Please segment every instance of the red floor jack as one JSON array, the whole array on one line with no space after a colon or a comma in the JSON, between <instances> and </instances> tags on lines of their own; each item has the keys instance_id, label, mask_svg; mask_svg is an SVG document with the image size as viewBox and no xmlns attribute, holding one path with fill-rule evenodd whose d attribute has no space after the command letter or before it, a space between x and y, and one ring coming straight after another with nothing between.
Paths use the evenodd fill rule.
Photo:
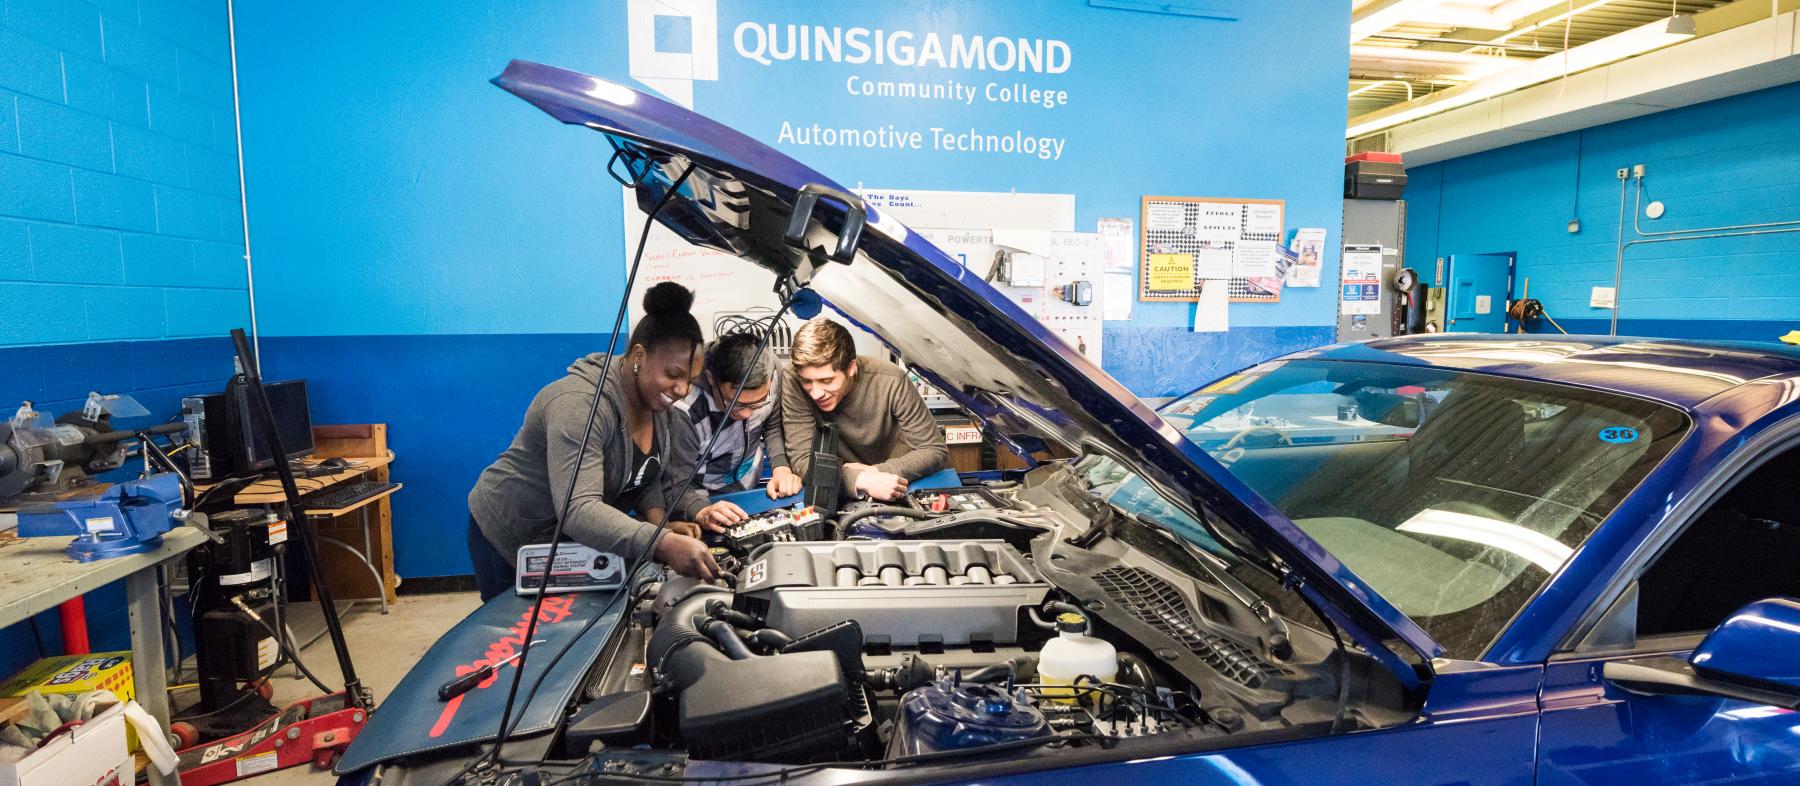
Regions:
<instances>
[{"instance_id":1,"label":"red floor jack","mask_svg":"<svg viewBox=\"0 0 1800 786\"><path fill-rule=\"evenodd\" d=\"M367 722L368 712L347 700L348 694L340 692L291 704L256 726L239 734L178 751L181 786L212 786L310 762L315 769L327 770Z\"/></svg>"},{"instance_id":2,"label":"red floor jack","mask_svg":"<svg viewBox=\"0 0 1800 786\"><path fill-rule=\"evenodd\" d=\"M310 762L316 769L328 769L364 726L373 707L372 695L357 678L334 602L323 575L314 530L304 525L305 514L291 469L283 458L286 454L244 332L238 328L231 331L241 375L241 383L248 394L262 439L276 458L274 466L283 488L293 533L302 550L344 680L344 690L291 704L244 731L178 751L181 786L212 786ZM266 681L249 689L265 691Z\"/></svg>"}]
</instances>

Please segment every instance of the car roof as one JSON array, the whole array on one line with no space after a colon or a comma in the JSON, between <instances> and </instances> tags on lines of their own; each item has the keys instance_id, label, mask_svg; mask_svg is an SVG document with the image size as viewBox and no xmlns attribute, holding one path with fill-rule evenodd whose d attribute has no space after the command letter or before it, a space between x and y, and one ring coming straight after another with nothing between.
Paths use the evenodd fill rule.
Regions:
<instances>
[{"instance_id":1,"label":"car roof","mask_svg":"<svg viewBox=\"0 0 1800 786\"><path fill-rule=\"evenodd\" d=\"M1316 358L1343 361L1378 362L1431 366L1578 385L1662 401L1690 410L1703 410L1708 400L1760 378L1800 376L1800 347L1769 343L1602 336L1495 334L1430 334L1371 340L1357 343L1332 345L1288 355L1284 359Z\"/></svg>"}]
</instances>

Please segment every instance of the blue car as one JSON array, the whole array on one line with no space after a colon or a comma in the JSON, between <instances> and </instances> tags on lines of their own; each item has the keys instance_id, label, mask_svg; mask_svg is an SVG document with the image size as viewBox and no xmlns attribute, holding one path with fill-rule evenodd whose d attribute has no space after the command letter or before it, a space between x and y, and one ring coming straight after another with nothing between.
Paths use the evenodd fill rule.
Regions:
<instances>
[{"instance_id":1,"label":"blue car","mask_svg":"<svg viewBox=\"0 0 1800 786\"><path fill-rule=\"evenodd\" d=\"M645 565L619 590L495 598L445 635L385 700L336 767L345 784L554 783L763 783L1634 784L1800 782L1800 547L1800 352L1774 345L1512 335L1406 337L1299 352L1223 377L1154 411L941 250L819 173L724 126L618 83L517 61L494 82L561 121L599 131L615 152L609 169L659 222L685 239L758 265L797 314L822 304L877 336L1034 466L892 506L846 505L823 530L742 548L732 582L703 586ZM496 663L497 675L446 701L439 685ZM537 643L516 662L535 614Z\"/></svg>"}]
</instances>

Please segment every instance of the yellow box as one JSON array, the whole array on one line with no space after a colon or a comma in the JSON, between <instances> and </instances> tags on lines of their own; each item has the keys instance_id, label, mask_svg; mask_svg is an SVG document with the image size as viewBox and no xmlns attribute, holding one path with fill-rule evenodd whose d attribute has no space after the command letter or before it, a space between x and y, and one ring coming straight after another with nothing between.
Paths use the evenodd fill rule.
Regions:
<instances>
[{"instance_id":1,"label":"yellow box","mask_svg":"<svg viewBox=\"0 0 1800 786\"><path fill-rule=\"evenodd\" d=\"M134 684L129 651L60 656L42 659L0 684L0 696L12 697L23 696L34 690L47 694L78 694L93 690L110 690L123 702L134 698Z\"/></svg>"},{"instance_id":2,"label":"yellow box","mask_svg":"<svg viewBox=\"0 0 1800 786\"><path fill-rule=\"evenodd\" d=\"M80 694L92 690L108 690L119 698L120 704L131 700L136 696L129 650L53 657L39 660L0 684L0 697L21 697L33 691L49 694ZM138 747L135 729L126 727L127 747L134 751Z\"/></svg>"}]
</instances>

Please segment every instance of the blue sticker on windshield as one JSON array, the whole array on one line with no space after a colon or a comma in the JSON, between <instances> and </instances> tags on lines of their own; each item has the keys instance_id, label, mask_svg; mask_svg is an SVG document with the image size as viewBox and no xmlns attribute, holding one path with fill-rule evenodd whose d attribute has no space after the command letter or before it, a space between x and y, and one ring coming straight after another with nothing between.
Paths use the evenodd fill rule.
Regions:
<instances>
[{"instance_id":1,"label":"blue sticker on windshield","mask_svg":"<svg viewBox=\"0 0 1800 786\"><path fill-rule=\"evenodd\" d=\"M1605 442L1615 444L1622 444L1636 441L1639 437L1639 430L1629 427L1618 426L1603 429L1598 432L1599 439Z\"/></svg>"}]
</instances>

